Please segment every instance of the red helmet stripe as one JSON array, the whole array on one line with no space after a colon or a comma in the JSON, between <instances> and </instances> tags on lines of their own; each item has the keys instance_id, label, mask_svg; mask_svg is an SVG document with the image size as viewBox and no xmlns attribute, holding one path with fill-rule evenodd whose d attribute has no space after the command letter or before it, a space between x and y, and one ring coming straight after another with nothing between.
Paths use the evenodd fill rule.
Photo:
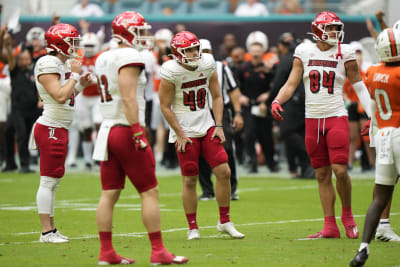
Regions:
<instances>
[{"instance_id":1,"label":"red helmet stripe","mask_svg":"<svg viewBox=\"0 0 400 267\"><path fill-rule=\"evenodd\" d=\"M398 53L396 43L395 37L392 29L390 28L389 27L388 32L390 43L390 45L393 58L394 57L398 56Z\"/></svg>"}]
</instances>

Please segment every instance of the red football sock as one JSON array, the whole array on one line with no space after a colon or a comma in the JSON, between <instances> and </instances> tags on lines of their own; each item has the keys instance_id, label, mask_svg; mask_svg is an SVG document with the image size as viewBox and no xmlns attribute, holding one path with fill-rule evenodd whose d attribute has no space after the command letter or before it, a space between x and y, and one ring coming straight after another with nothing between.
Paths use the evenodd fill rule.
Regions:
<instances>
[{"instance_id":1,"label":"red football sock","mask_svg":"<svg viewBox=\"0 0 400 267\"><path fill-rule=\"evenodd\" d=\"M220 223L223 224L229 222L230 222L229 209L231 208L228 206L226 207L219 207L220 219Z\"/></svg>"},{"instance_id":2,"label":"red football sock","mask_svg":"<svg viewBox=\"0 0 400 267\"><path fill-rule=\"evenodd\" d=\"M112 232L99 232L99 234L101 245L101 251L107 251L112 250L114 249L112 243Z\"/></svg>"},{"instance_id":3,"label":"red football sock","mask_svg":"<svg viewBox=\"0 0 400 267\"><path fill-rule=\"evenodd\" d=\"M196 217L196 213L192 213L190 214L186 214L187 219L189 226L189 230L195 229L199 229L198 228Z\"/></svg>"},{"instance_id":4,"label":"red football sock","mask_svg":"<svg viewBox=\"0 0 400 267\"><path fill-rule=\"evenodd\" d=\"M330 231L338 229L336 222L336 220L335 216L326 216L324 219L325 223L324 221L324 226L323 230L324 232L326 231Z\"/></svg>"},{"instance_id":5,"label":"red football sock","mask_svg":"<svg viewBox=\"0 0 400 267\"><path fill-rule=\"evenodd\" d=\"M152 250L160 250L164 249L164 245L163 244L161 231L156 231L158 232L148 233L148 234L151 244Z\"/></svg>"},{"instance_id":6,"label":"red football sock","mask_svg":"<svg viewBox=\"0 0 400 267\"><path fill-rule=\"evenodd\" d=\"M353 217L352 210L351 206L349 207L342 207L342 217Z\"/></svg>"}]
</instances>

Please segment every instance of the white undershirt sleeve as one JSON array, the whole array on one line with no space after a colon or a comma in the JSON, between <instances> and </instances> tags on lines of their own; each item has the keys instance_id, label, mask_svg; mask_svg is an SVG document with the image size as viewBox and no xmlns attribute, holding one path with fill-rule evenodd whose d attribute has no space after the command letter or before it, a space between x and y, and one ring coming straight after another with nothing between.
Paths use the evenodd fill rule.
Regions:
<instances>
[{"instance_id":1,"label":"white undershirt sleeve","mask_svg":"<svg viewBox=\"0 0 400 267\"><path fill-rule=\"evenodd\" d=\"M368 91L363 81L360 81L353 84L353 88L354 88L362 106L363 106L365 111L370 119L371 117L371 99Z\"/></svg>"}]
</instances>

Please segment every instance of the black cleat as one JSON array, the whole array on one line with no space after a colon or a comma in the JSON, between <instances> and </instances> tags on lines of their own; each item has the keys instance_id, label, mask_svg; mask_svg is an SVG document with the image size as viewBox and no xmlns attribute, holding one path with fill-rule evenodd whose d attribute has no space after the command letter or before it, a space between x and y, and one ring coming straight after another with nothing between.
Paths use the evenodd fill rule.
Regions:
<instances>
[{"instance_id":1,"label":"black cleat","mask_svg":"<svg viewBox=\"0 0 400 267\"><path fill-rule=\"evenodd\" d=\"M352 259L350 263L350 267L359 267L363 266L368 258L367 248L363 248L362 250L358 252L356 256Z\"/></svg>"}]
</instances>

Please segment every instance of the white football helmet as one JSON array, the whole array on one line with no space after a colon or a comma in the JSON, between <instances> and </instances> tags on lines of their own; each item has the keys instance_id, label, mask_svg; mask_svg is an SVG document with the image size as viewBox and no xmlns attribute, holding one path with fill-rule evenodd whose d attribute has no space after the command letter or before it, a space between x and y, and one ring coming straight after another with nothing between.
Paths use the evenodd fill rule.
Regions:
<instances>
[{"instance_id":1,"label":"white football helmet","mask_svg":"<svg viewBox=\"0 0 400 267\"><path fill-rule=\"evenodd\" d=\"M261 44L264 54L268 49L268 38L266 34L260 31L252 31L248 36L246 40L246 45L247 51L249 51L252 44L257 43Z\"/></svg>"},{"instance_id":2,"label":"white football helmet","mask_svg":"<svg viewBox=\"0 0 400 267\"><path fill-rule=\"evenodd\" d=\"M30 46L31 44L32 46L32 40L36 40L35 39L39 40L42 46L44 47L45 45L45 30L40 27L33 27L27 32L26 36L26 40Z\"/></svg>"},{"instance_id":3,"label":"white football helmet","mask_svg":"<svg viewBox=\"0 0 400 267\"><path fill-rule=\"evenodd\" d=\"M400 30L393 30L392 28L388 28L384 30L378 35L378 36L375 47L378 55L379 55L381 61L386 62L400 61Z\"/></svg>"},{"instance_id":4,"label":"white football helmet","mask_svg":"<svg viewBox=\"0 0 400 267\"><path fill-rule=\"evenodd\" d=\"M84 51L84 57L89 58L94 57L100 50L100 43L96 34L91 32L87 33L82 36L81 43L80 45L83 47Z\"/></svg>"},{"instance_id":5,"label":"white football helmet","mask_svg":"<svg viewBox=\"0 0 400 267\"><path fill-rule=\"evenodd\" d=\"M173 37L173 32L166 28L163 28L155 32L154 38L157 42L159 40L161 41L165 41L169 47L170 45L170 43Z\"/></svg>"}]
</instances>

